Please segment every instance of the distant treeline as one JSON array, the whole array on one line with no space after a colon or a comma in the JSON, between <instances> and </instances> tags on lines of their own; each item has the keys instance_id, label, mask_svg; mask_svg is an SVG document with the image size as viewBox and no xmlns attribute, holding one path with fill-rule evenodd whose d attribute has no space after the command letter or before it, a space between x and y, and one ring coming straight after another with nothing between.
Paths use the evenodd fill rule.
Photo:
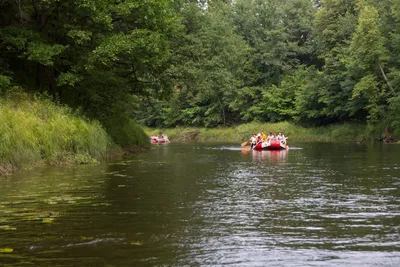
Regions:
<instances>
[{"instance_id":1,"label":"distant treeline","mask_svg":"<svg viewBox=\"0 0 400 267\"><path fill-rule=\"evenodd\" d=\"M53 0L19 1L15 0L0 0L0 90L5 91L17 85L31 92L47 92L62 103L81 110L88 118L97 119L118 143L126 143L117 130L131 118L149 127L173 127L177 126L200 127L229 126L252 122L270 123L288 121L307 126L316 126L343 123L365 124L375 136L400 134L400 0L197 0L132 0L118 1L98 0L94 1L80 0L61 1Z\"/></svg>"}]
</instances>

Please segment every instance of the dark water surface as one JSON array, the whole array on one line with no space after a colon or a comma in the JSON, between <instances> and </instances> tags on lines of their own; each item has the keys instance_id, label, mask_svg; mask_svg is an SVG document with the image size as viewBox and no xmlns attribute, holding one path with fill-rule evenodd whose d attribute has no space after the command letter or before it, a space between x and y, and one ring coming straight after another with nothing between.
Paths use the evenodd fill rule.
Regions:
<instances>
[{"instance_id":1,"label":"dark water surface","mask_svg":"<svg viewBox=\"0 0 400 267\"><path fill-rule=\"evenodd\" d=\"M400 145L365 145L325 143L311 144L305 143L292 145L293 150L278 152L256 152L242 153L239 145L215 144L173 144L156 145L150 150L105 164L62 168L40 168L7 178L0 176L0 266L197 266L201 265L268 266L400 266Z\"/></svg>"}]
</instances>

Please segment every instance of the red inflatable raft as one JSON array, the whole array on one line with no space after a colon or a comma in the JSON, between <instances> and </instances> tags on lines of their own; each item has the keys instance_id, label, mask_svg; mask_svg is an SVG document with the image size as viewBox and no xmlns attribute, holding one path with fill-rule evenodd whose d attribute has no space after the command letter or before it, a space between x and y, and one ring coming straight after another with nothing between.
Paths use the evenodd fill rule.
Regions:
<instances>
[{"instance_id":1,"label":"red inflatable raft","mask_svg":"<svg viewBox=\"0 0 400 267\"><path fill-rule=\"evenodd\" d=\"M258 143L254 148L253 146L253 150L278 150L287 149L287 148L286 144L284 144L279 141L269 141L271 142L266 142Z\"/></svg>"},{"instance_id":2,"label":"red inflatable raft","mask_svg":"<svg viewBox=\"0 0 400 267\"><path fill-rule=\"evenodd\" d=\"M156 144L162 143L166 143L170 142L168 138L151 138L150 141L151 143Z\"/></svg>"},{"instance_id":3,"label":"red inflatable raft","mask_svg":"<svg viewBox=\"0 0 400 267\"><path fill-rule=\"evenodd\" d=\"M157 141L160 143L166 143L171 142L166 138L161 138Z\"/></svg>"}]
</instances>

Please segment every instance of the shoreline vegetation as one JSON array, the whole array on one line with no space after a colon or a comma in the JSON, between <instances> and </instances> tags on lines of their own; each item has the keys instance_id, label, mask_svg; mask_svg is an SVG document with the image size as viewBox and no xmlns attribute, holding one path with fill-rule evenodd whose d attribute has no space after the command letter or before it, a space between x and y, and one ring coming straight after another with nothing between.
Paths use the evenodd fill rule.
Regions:
<instances>
[{"instance_id":1,"label":"shoreline vegetation","mask_svg":"<svg viewBox=\"0 0 400 267\"><path fill-rule=\"evenodd\" d=\"M108 158L141 151L149 148L148 136L161 133L166 133L172 141L188 141L193 140L205 142L220 142L241 143L248 140L253 132L284 132L291 142L318 141L338 141L363 143L373 141L385 141L382 136L376 135L379 129L370 130L367 125L349 123L309 128L303 127L289 122L271 123L251 123L230 127L208 128L183 127L169 128L154 128L142 127L127 119L120 120L107 128L103 127L97 120L90 120L80 113L67 106L54 102L51 98L41 95L31 95L17 91L0 98L0 175L8 175L15 171L22 170L35 166L54 165L88 164L97 163Z\"/></svg>"},{"instance_id":2,"label":"shoreline vegetation","mask_svg":"<svg viewBox=\"0 0 400 267\"><path fill-rule=\"evenodd\" d=\"M239 144L250 139L252 133L258 133L262 131L275 133L279 132L283 132L285 136L289 137L288 142L304 142L308 141L323 142L333 142L337 141L362 143L369 142L395 142L400 143L398 137L392 137L387 141L383 135L376 134L377 129L370 129L367 125L347 123L316 127L303 127L290 122L268 123L254 123L243 124L231 127L209 128L182 127L170 128L150 128L144 127L145 132L149 135L157 134L162 132L166 133L171 141L186 141L190 139L199 141L222 142L230 142ZM187 139L187 134L193 137ZM381 132L385 133L383 128Z\"/></svg>"},{"instance_id":3,"label":"shoreline vegetation","mask_svg":"<svg viewBox=\"0 0 400 267\"><path fill-rule=\"evenodd\" d=\"M107 130L96 120L89 120L71 108L57 103L45 96L37 95L33 96L20 92L7 95L0 99L0 175L8 175L15 171L22 170L36 166L55 165L87 164L96 163L110 157L144 149L149 146L144 132L139 126L128 120L124 125ZM119 139L113 137L118 135Z\"/></svg>"},{"instance_id":4,"label":"shoreline vegetation","mask_svg":"<svg viewBox=\"0 0 400 267\"><path fill-rule=\"evenodd\" d=\"M118 155L150 147L149 136L155 133L165 132L173 140L191 140L241 143L248 140L253 132L284 132L289 138L289 143L306 141L383 142L398 142L400 135L400 27L400 5L388 0L354 1L267 0L191 1L178 0L170 1L39 1L0 1L0 109L0 175L39 164L75 164L96 162L108 156ZM202 128L180 128L195 125Z\"/></svg>"}]
</instances>

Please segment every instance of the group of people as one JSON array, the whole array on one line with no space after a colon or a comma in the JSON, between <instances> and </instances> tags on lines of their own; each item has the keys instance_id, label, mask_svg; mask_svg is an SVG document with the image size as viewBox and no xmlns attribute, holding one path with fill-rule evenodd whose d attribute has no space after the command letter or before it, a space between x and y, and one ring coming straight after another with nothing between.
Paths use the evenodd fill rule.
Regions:
<instances>
[{"instance_id":1,"label":"group of people","mask_svg":"<svg viewBox=\"0 0 400 267\"><path fill-rule=\"evenodd\" d=\"M164 139L168 140L168 139L167 135L163 133L164 134L160 134L162 135L160 136L156 134L152 135L150 138L150 140L157 140Z\"/></svg>"},{"instance_id":2,"label":"group of people","mask_svg":"<svg viewBox=\"0 0 400 267\"><path fill-rule=\"evenodd\" d=\"M254 133L253 132L253 136L249 139L251 143L251 148L252 148L258 144L263 142L278 141L279 141L284 144L286 143L286 139L289 139L281 132L277 133L279 134L273 134L271 131L268 136L263 132L265 131L260 131L262 132L258 134Z\"/></svg>"}]
</instances>

